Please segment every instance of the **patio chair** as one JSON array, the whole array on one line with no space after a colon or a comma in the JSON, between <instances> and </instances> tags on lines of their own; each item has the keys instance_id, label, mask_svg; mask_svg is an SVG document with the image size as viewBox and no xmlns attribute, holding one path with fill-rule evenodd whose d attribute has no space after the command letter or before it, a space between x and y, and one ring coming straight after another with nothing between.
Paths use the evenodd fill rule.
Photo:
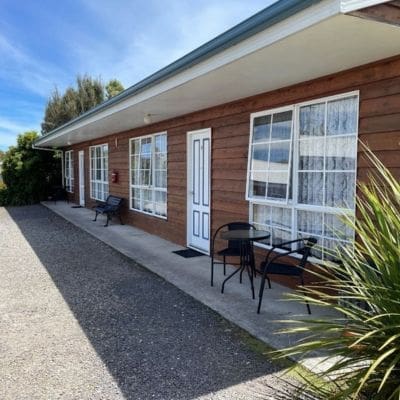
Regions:
<instances>
[{"instance_id":1,"label":"patio chair","mask_svg":"<svg viewBox=\"0 0 400 400\"><path fill-rule=\"evenodd\" d=\"M303 275L311 249L317 242L317 238L309 237L281 243L279 245L275 245L269 250L265 259L260 266L260 273L262 274L262 278L259 295L259 301L257 311L259 314L261 307L265 285L265 280L267 280L269 288L271 289L271 283L269 275L280 275L297 277L302 285L304 285ZM296 253L302 255L301 259L293 258L294 263L288 263L283 260L280 262L281 259ZM306 303L308 314L311 314L309 303L307 301ZM297 244L296 248L293 250L293 244ZM279 253L275 252L279 248Z\"/></svg>"},{"instance_id":2,"label":"patio chair","mask_svg":"<svg viewBox=\"0 0 400 400\"><path fill-rule=\"evenodd\" d=\"M240 242L236 241L229 240L227 247L219 251L215 251L215 242L219 234L223 229L230 230L245 230L256 229L253 225L246 222L232 222L223 225L218 228L214 234L212 239L210 257L211 255L211 286L213 286L214 272L214 265L218 264L223 265L223 274L226 275L226 257L240 257ZM222 262L214 260L216 256L221 256L223 260ZM240 265L240 261L239 263L229 263L235 265ZM254 264L254 257L252 254L252 261ZM242 279L242 277L239 278Z\"/></svg>"}]
</instances>

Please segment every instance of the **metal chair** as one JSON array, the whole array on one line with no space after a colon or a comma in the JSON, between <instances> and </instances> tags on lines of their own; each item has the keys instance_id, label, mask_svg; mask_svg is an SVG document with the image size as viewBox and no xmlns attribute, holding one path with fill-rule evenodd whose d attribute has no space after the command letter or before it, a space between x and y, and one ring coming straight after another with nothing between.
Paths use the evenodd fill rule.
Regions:
<instances>
[{"instance_id":1,"label":"metal chair","mask_svg":"<svg viewBox=\"0 0 400 400\"><path fill-rule=\"evenodd\" d=\"M265 260L261 263L259 272L262 274L262 278L259 295L259 301L257 311L258 314L260 311L265 285L265 280L267 280L269 288L271 289L271 284L269 275L281 275L298 277L302 286L304 284L303 275L311 249L317 242L317 238L309 237L281 243L272 247L268 252ZM297 264L290 264L283 262L279 262L279 260L295 253L299 253L302 255L301 259L297 259ZM308 314L311 314L309 303L306 300L306 303ZM292 250L294 243L297 243L296 249ZM275 249L280 249L280 253L274 253Z\"/></svg>"},{"instance_id":2,"label":"metal chair","mask_svg":"<svg viewBox=\"0 0 400 400\"><path fill-rule=\"evenodd\" d=\"M218 228L214 234L212 239L211 246L211 286L213 286L214 272L214 265L219 264L223 265L223 272L226 276L226 257L240 257L240 242L236 241L229 240L227 247L219 251L215 252L215 242L221 230L225 229L230 230L245 230L256 229L252 224L245 222L233 222L222 225ZM218 261L215 261L215 256L222 256L223 260L222 262ZM239 263L229 263L235 265L240 265L240 261ZM240 281L242 281L242 276L240 276ZM254 257L252 262L254 263Z\"/></svg>"}]
</instances>

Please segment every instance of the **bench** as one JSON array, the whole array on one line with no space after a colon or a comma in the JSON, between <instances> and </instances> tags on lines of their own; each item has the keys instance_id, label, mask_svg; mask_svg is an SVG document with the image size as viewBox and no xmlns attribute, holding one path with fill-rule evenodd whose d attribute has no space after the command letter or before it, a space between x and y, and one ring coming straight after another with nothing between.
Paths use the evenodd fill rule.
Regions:
<instances>
[{"instance_id":1,"label":"bench","mask_svg":"<svg viewBox=\"0 0 400 400\"><path fill-rule=\"evenodd\" d=\"M95 206L95 213L96 211L95 219L92 221L97 221L97 216L100 214L105 214L107 218L106 224L103 226L107 227L109 223L109 222L114 215L118 216L120 221L121 225L123 225L120 212L122 203L123 202L123 198L117 197L118 196L109 195L105 203L99 203L99 204Z\"/></svg>"}]
</instances>

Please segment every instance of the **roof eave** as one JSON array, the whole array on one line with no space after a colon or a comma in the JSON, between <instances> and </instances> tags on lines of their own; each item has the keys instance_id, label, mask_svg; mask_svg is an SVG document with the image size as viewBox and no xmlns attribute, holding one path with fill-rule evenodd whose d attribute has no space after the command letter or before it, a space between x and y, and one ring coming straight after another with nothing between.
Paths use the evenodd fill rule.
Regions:
<instances>
[{"instance_id":1,"label":"roof eave","mask_svg":"<svg viewBox=\"0 0 400 400\"><path fill-rule=\"evenodd\" d=\"M264 9L208 42L172 63L125 90L111 99L104 102L36 140L35 143L39 144L43 141L82 121L126 99L152 87L165 80L172 77L209 58L272 26L286 19L311 6L323 0L281 0Z\"/></svg>"}]
</instances>

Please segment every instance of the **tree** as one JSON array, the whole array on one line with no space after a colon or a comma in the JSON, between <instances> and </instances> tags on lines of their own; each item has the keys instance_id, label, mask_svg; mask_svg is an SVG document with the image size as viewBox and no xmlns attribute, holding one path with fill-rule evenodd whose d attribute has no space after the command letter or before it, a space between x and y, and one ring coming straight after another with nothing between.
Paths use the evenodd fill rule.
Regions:
<instances>
[{"instance_id":1,"label":"tree","mask_svg":"<svg viewBox=\"0 0 400 400\"><path fill-rule=\"evenodd\" d=\"M107 95L107 99L109 99L115 96L125 89L124 88L120 81L119 81L116 79L111 79L105 87Z\"/></svg>"},{"instance_id":2,"label":"tree","mask_svg":"<svg viewBox=\"0 0 400 400\"><path fill-rule=\"evenodd\" d=\"M20 205L36 203L47 198L51 188L61 183L60 164L60 160L54 152L41 151L32 148L33 143L38 137L37 131L28 131L18 136L16 146L11 146L5 154L2 166L2 175L6 188L0 191L0 205Z\"/></svg>"},{"instance_id":3,"label":"tree","mask_svg":"<svg viewBox=\"0 0 400 400\"><path fill-rule=\"evenodd\" d=\"M76 102L77 108L77 116L89 110L97 105L101 103L105 100L105 91L104 86L100 79L95 79L85 75L82 77L78 76L77 79Z\"/></svg>"},{"instance_id":4,"label":"tree","mask_svg":"<svg viewBox=\"0 0 400 400\"><path fill-rule=\"evenodd\" d=\"M279 352L283 356L296 356L303 360L315 351L323 353L323 364L329 368L323 368L319 376L325 380L307 380L304 390L311 392L312 399L359 400L394 400L400 398L400 304L399 300L400 286L400 183L375 155L367 149L367 158L371 163L371 173L368 181L358 185L357 210L357 220L345 214L342 219L354 231L357 239L353 246L345 246L332 252L338 263L327 263L326 268L321 267L313 272L319 279L319 283L302 287L292 298L309 302L328 311L324 317L316 317L296 322L288 320L289 327L286 333L301 333L308 335L294 345ZM305 399L302 392L300 398Z\"/></svg>"},{"instance_id":5,"label":"tree","mask_svg":"<svg viewBox=\"0 0 400 400\"><path fill-rule=\"evenodd\" d=\"M41 125L42 131L43 134L48 132L65 123L65 117L63 111L63 95L62 97L56 87L51 94L46 106L45 112L44 119Z\"/></svg>"},{"instance_id":6,"label":"tree","mask_svg":"<svg viewBox=\"0 0 400 400\"><path fill-rule=\"evenodd\" d=\"M76 88L71 86L66 89L62 96L56 87L52 92L46 106L44 117L41 127L41 131L43 135L51 131L84 113L101 103L107 98L108 99L117 94L124 88L118 80L114 79L110 80L105 87L100 78L92 78L88 75L80 76L78 75L76 79Z\"/></svg>"}]
</instances>

